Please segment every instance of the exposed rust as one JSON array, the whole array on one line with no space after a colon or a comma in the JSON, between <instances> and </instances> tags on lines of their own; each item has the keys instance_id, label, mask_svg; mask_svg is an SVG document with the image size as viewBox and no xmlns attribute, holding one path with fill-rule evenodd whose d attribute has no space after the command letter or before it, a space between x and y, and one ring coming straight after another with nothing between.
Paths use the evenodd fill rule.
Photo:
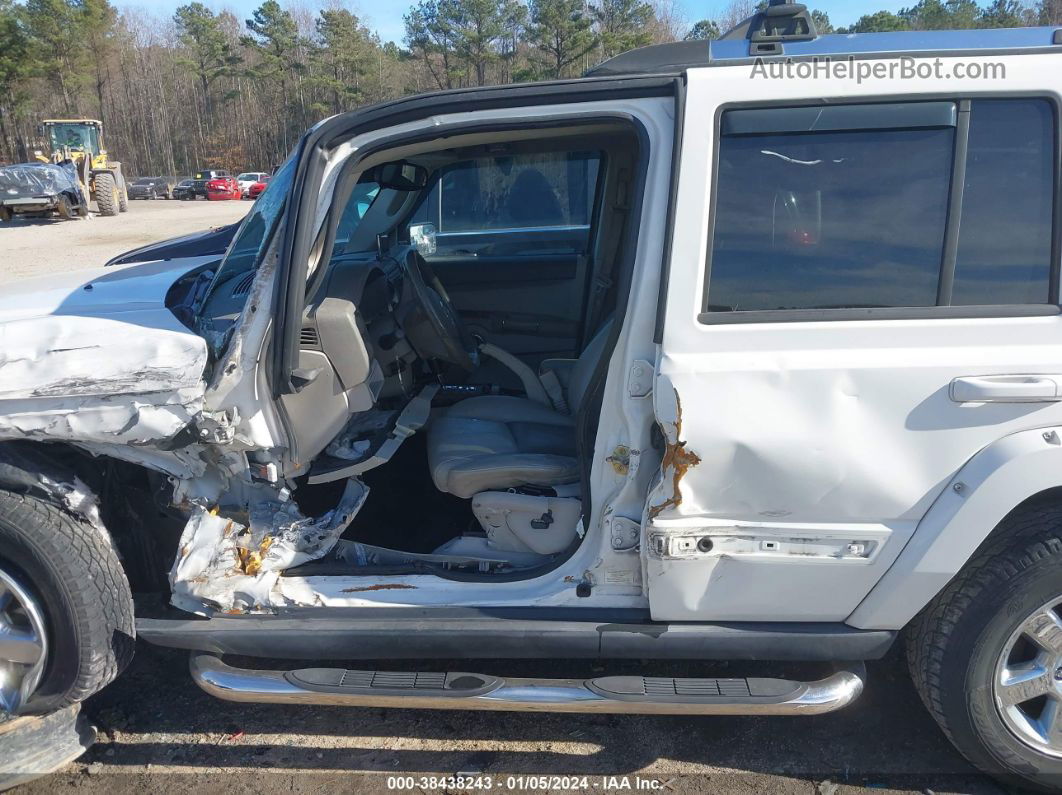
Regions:
<instances>
[{"instance_id":1,"label":"exposed rust","mask_svg":"<svg viewBox=\"0 0 1062 795\"><path fill-rule=\"evenodd\" d=\"M627 476L629 472L631 452L629 448L623 445L618 445L606 459L607 462L611 464L614 470L618 475Z\"/></svg>"},{"instance_id":2,"label":"exposed rust","mask_svg":"<svg viewBox=\"0 0 1062 795\"><path fill-rule=\"evenodd\" d=\"M701 463L701 459L694 451L686 449L686 442L681 440L682 416L682 409L680 397L676 389L675 395L676 405L676 419L674 425L674 441L667 440L661 464L661 468L666 477L670 477L672 481L672 495L663 502L650 508L649 519L655 518L666 509L677 507L681 504L682 498L680 487L680 482L689 469Z\"/></svg>"},{"instance_id":3,"label":"exposed rust","mask_svg":"<svg viewBox=\"0 0 1062 795\"><path fill-rule=\"evenodd\" d=\"M348 588L341 591L343 593L349 593L375 591L390 590L404 590L415 589L416 586L406 584L392 583L380 583L375 585Z\"/></svg>"}]
</instances>

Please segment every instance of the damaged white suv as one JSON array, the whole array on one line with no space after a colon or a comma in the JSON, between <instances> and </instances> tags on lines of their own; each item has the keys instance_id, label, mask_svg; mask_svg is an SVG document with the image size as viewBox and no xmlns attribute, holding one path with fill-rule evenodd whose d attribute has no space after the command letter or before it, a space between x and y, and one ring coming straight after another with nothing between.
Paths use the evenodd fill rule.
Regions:
<instances>
[{"instance_id":1,"label":"damaged white suv","mask_svg":"<svg viewBox=\"0 0 1062 795\"><path fill-rule=\"evenodd\" d=\"M850 704L863 689L863 660L881 657L903 630L913 677L930 711L969 759L995 775L1049 788L1062 782L1062 325L1059 309L1059 116L1062 38L1054 29L817 36L800 6L774 4L721 42L665 45L618 56L578 81L463 90L397 101L329 119L309 131L239 228L135 251L116 267L6 287L0 302L0 707L8 713L43 713L85 698L114 678L131 657L134 638L192 651L192 677L211 694L240 701L622 713L815 714ZM465 657L831 661L838 668L823 680L604 676L590 680L512 679L442 670L432 661ZM300 659L422 659L415 674L309 666L274 672L230 667L223 654ZM815 71L804 79L756 79L756 61L827 59L884 68L866 81ZM941 70L911 81L892 74L900 62L955 64L962 56L1004 64L1005 80L971 83Z\"/></svg>"}]
</instances>

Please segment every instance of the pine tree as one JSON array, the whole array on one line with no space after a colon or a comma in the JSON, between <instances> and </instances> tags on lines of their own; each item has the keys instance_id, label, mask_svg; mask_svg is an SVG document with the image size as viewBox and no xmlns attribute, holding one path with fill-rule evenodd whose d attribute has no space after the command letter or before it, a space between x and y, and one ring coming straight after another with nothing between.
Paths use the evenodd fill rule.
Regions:
<instances>
[{"instance_id":1,"label":"pine tree","mask_svg":"<svg viewBox=\"0 0 1062 795\"><path fill-rule=\"evenodd\" d=\"M177 8L174 18L179 34L179 39L189 54L181 61L192 69L200 85L204 106L205 118L213 118L212 86L219 77L231 73L240 60L239 55L234 52L229 39L222 30L220 18L198 1Z\"/></svg>"},{"instance_id":2,"label":"pine tree","mask_svg":"<svg viewBox=\"0 0 1062 795\"><path fill-rule=\"evenodd\" d=\"M558 78L571 76L573 66L597 45L598 41L592 29L592 20L585 12L581 0L529 0L530 22L528 33L529 42L536 50L535 62L537 75L546 78Z\"/></svg>"},{"instance_id":3,"label":"pine tree","mask_svg":"<svg viewBox=\"0 0 1062 795\"><path fill-rule=\"evenodd\" d=\"M596 25L603 56L608 59L619 53L652 43L651 23L654 18L654 11L652 6L641 0L602 0L599 4L590 8Z\"/></svg>"}]
</instances>

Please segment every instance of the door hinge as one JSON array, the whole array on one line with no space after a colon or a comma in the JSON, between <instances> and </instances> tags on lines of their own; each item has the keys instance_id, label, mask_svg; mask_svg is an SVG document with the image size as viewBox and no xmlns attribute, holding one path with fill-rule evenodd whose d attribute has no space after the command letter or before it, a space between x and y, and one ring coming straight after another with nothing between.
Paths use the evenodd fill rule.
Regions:
<instances>
[{"instance_id":1,"label":"door hinge","mask_svg":"<svg viewBox=\"0 0 1062 795\"><path fill-rule=\"evenodd\" d=\"M218 412L202 412L196 416L194 423L197 438L201 443L222 445L231 443L234 439L236 427L239 421L238 410L235 407Z\"/></svg>"},{"instance_id":2,"label":"door hinge","mask_svg":"<svg viewBox=\"0 0 1062 795\"><path fill-rule=\"evenodd\" d=\"M629 518L616 516L612 518L610 524L612 549L618 551L631 551L638 548L641 530L640 523Z\"/></svg>"},{"instance_id":3,"label":"door hinge","mask_svg":"<svg viewBox=\"0 0 1062 795\"><path fill-rule=\"evenodd\" d=\"M645 398L652 392L655 375L655 367L646 360L636 360L630 367L628 381L628 393L631 398Z\"/></svg>"}]
</instances>

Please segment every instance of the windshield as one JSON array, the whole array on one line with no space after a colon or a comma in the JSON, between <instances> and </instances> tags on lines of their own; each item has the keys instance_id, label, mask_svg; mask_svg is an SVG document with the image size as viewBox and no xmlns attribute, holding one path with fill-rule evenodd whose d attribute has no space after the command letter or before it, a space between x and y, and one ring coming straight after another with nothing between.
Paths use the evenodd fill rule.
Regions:
<instances>
[{"instance_id":1,"label":"windshield","mask_svg":"<svg viewBox=\"0 0 1062 795\"><path fill-rule=\"evenodd\" d=\"M263 193L241 225L228 249L200 307L198 318L199 331L211 341L222 343L215 333L227 330L235 323L249 292L241 289L249 280L247 276L257 270L281 218L298 160L292 155L274 177L272 190ZM234 285L233 289L225 289L228 284Z\"/></svg>"},{"instance_id":2,"label":"windshield","mask_svg":"<svg viewBox=\"0 0 1062 795\"><path fill-rule=\"evenodd\" d=\"M100 152L99 137L99 131L97 127L80 123L57 123L48 125L49 142L53 151L59 151L65 147L74 150L79 150L96 154Z\"/></svg>"},{"instance_id":3,"label":"windshield","mask_svg":"<svg viewBox=\"0 0 1062 795\"><path fill-rule=\"evenodd\" d=\"M151 185L160 178L143 177L138 179L133 183L136 185Z\"/></svg>"},{"instance_id":4,"label":"windshield","mask_svg":"<svg viewBox=\"0 0 1062 795\"><path fill-rule=\"evenodd\" d=\"M236 178L240 181L256 181L259 175L256 173L242 173Z\"/></svg>"},{"instance_id":5,"label":"windshield","mask_svg":"<svg viewBox=\"0 0 1062 795\"><path fill-rule=\"evenodd\" d=\"M333 257L345 251L351 237L375 199L379 192L379 185L372 181L365 181L356 184L337 225L335 241L332 251Z\"/></svg>"}]
</instances>

